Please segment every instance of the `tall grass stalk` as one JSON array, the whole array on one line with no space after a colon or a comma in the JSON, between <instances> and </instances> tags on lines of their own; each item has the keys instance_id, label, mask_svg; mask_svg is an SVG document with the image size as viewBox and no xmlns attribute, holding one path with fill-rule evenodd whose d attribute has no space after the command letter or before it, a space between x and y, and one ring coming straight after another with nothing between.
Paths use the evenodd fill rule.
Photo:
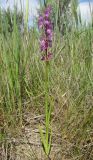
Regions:
<instances>
[{"instance_id":1,"label":"tall grass stalk","mask_svg":"<svg viewBox=\"0 0 93 160\"><path fill-rule=\"evenodd\" d=\"M26 7L25 20L25 25L27 32L28 30L28 22L29 10L29 0L26 0Z\"/></svg>"}]
</instances>

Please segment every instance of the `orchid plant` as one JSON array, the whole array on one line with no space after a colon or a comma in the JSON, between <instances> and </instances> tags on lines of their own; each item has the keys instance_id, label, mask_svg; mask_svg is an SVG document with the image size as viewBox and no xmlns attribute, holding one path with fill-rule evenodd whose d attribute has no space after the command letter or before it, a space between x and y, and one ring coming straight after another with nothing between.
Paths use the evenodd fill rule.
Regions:
<instances>
[{"instance_id":1,"label":"orchid plant","mask_svg":"<svg viewBox=\"0 0 93 160\"><path fill-rule=\"evenodd\" d=\"M40 30L42 34L40 40L40 49L42 53L43 51L43 55L41 59L41 60L45 62L45 118L46 116L45 123L45 127L46 131L44 135L43 132L43 131L40 126L39 128L41 137L41 139L44 151L48 157L51 149L51 141L52 133L50 127L51 111L51 106L49 100L49 61L50 61L52 57L52 53L48 50L52 47L53 28L53 27L50 17L51 17L52 7L48 5L49 6L46 6L42 13L39 16L38 20L38 24L39 30Z\"/></svg>"}]
</instances>

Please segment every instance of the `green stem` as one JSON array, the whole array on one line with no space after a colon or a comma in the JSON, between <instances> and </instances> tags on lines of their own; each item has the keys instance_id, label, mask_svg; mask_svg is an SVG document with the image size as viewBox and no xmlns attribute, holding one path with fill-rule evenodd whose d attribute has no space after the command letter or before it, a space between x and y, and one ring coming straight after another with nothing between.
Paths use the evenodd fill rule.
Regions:
<instances>
[{"instance_id":1,"label":"green stem","mask_svg":"<svg viewBox=\"0 0 93 160\"><path fill-rule=\"evenodd\" d=\"M49 101L49 62L46 61L46 81L45 86L46 90L45 99L45 107L46 121L45 125L46 123L46 144L48 149L49 143L49 128L50 118L50 114Z\"/></svg>"},{"instance_id":2,"label":"green stem","mask_svg":"<svg viewBox=\"0 0 93 160\"><path fill-rule=\"evenodd\" d=\"M45 124L46 132L45 136L44 136L41 128L39 126L41 137L42 143L44 147L44 148L45 153L48 157L50 152L51 146L51 137L52 135L50 131L50 124L51 110L50 102L49 97L49 63L47 60L45 63ZM46 52L46 57L47 55L47 50Z\"/></svg>"}]
</instances>

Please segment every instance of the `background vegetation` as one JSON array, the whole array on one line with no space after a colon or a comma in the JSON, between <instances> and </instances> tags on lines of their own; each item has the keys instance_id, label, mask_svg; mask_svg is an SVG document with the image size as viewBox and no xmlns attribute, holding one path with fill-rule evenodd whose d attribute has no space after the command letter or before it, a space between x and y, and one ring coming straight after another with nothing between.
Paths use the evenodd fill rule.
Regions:
<instances>
[{"instance_id":1,"label":"background vegetation","mask_svg":"<svg viewBox=\"0 0 93 160\"><path fill-rule=\"evenodd\" d=\"M70 1L61 1L63 0L56 1L52 0L47 2L53 6L53 12L54 34L52 51L53 55L50 66L50 96L52 100L53 110L52 119L53 131L55 135L58 134L57 142L61 145L61 158L55 156L55 160L62 160L62 158L69 160L73 160L77 159L82 160L93 160L93 30L92 26L81 28L83 27L76 27L73 25L73 18L77 24L77 16L74 5L72 5L72 12L68 5ZM39 48L39 33L36 26L28 30L25 26L23 30L19 29L23 22L22 12L20 15L16 10L12 14L10 10L4 11L0 10L0 121L1 131L0 136L1 144L1 148L9 148L7 140L12 137L18 137L19 133L21 134L22 128L25 123L24 120L25 115L29 113L38 115L42 115L44 112L44 97L45 93L44 84L45 79L44 76L44 64L41 60L41 54ZM4 154L1 158L5 160ZM9 159L7 154L7 160Z\"/></svg>"}]
</instances>

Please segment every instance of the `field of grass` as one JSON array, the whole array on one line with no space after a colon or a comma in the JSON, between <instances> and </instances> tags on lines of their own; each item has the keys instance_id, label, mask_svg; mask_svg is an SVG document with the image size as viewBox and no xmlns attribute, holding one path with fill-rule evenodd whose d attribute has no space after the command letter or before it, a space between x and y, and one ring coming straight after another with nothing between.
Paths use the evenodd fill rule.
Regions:
<instances>
[{"instance_id":1,"label":"field of grass","mask_svg":"<svg viewBox=\"0 0 93 160\"><path fill-rule=\"evenodd\" d=\"M16 24L15 17L14 20L14 24L12 33L7 32L7 25L6 28L6 33L1 32L0 35L0 130L1 128L0 137L1 144L0 148L1 160L45 160L46 158L43 152L42 147L40 141L40 137L38 129L39 124L44 127L45 111L44 107L45 99L45 63L41 59L41 53L39 47L39 33L34 27L29 31L25 30L24 33L20 33ZM53 45L51 51L53 53L53 57L50 62L49 71L50 69L49 79L50 77L49 86L49 96L51 101L52 111L51 117L52 135L52 142L50 156L51 160L93 160L93 28L91 27L80 29L73 27L69 30L67 29L64 35L61 34L56 24L55 30L54 28ZM32 133L33 130L33 134L30 135L28 140L28 134ZM25 138L27 141L25 142Z\"/></svg>"}]
</instances>

